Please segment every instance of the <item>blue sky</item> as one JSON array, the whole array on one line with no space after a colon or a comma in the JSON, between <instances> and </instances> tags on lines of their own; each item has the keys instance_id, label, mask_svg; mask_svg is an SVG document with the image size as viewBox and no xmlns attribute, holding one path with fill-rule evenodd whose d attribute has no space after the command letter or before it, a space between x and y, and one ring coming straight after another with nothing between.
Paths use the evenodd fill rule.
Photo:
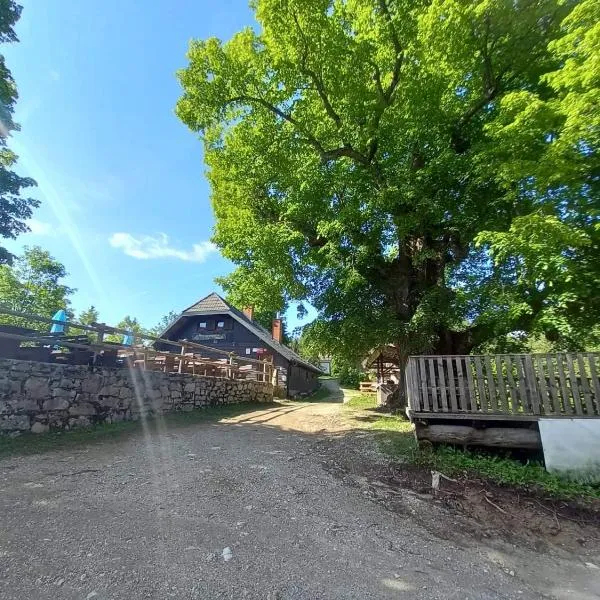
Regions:
<instances>
[{"instance_id":1,"label":"blue sky","mask_svg":"<svg viewBox=\"0 0 600 600\"><path fill-rule=\"evenodd\" d=\"M185 65L189 39L215 36L225 39L254 20L245 0L106 1L22 0L24 10L16 28L20 43L2 47L19 89L16 118L23 128L9 143L19 156L18 172L36 179L39 187L31 194L43 201L31 224L32 232L7 245L15 253L24 245L42 245L66 266L70 274L68 284L78 289L72 301L76 311L95 304L103 321L115 324L128 313L149 327L171 309L180 310L216 288L213 277L227 273L233 268L209 242L213 220L199 139L175 117L174 108L181 91L174 73ZM290 325L296 326L295 311L290 311Z\"/></svg>"}]
</instances>

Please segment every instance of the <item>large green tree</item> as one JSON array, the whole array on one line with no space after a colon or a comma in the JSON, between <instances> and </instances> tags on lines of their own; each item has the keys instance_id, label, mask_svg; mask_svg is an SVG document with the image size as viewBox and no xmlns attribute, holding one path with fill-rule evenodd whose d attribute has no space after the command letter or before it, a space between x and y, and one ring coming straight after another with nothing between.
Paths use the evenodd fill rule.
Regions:
<instances>
[{"instance_id":1,"label":"large green tree","mask_svg":"<svg viewBox=\"0 0 600 600\"><path fill-rule=\"evenodd\" d=\"M75 290L62 282L68 276L65 267L47 252L37 247L26 247L22 255L16 258L13 265L0 265L0 305L15 311L43 316L50 318L60 309L69 311L70 297ZM6 315L0 315L0 322L4 323L31 327L37 329L44 329L43 325L38 322Z\"/></svg>"},{"instance_id":2,"label":"large green tree","mask_svg":"<svg viewBox=\"0 0 600 600\"><path fill-rule=\"evenodd\" d=\"M148 331L153 336L160 337L163 332L173 323L178 319L180 313L174 310L171 310L161 318L157 324Z\"/></svg>"},{"instance_id":3,"label":"large green tree","mask_svg":"<svg viewBox=\"0 0 600 600\"><path fill-rule=\"evenodd\" d=\"M22 189L37 185L33 179L17 175L12 169L17 161L17 157L7 146L7 140L11 133L19 130L19 125L13 121L14 108L18 95L16 85L11 73L6 65L4 56L0 53L0 237L15 239L19 233L23 233L29 230L25 222L32 214L32 209L39 205L39 201L21 196ZM0 0L0 43L11 43L19 41L13 28L20 16L22 7L11 0ZM4 248L0 246L0 264L11 263L14 256Z\"/></svg>"},{"instance_id":4,"label":"large green tree","mask_svg":"<svg viewBox=\"0 0 600 600\"><path fill-rule=\"evenodd\" d=\"M586 137L585 119L598 97L572 103L598 82L573 83L585 74L580 65L571 65L571 52L598 13L598 1L525 0L256 0L253 4L261 32L245 29L225 43L213 38L190 43L189 66L178 74L184 91L176 110L182 121L202 136L217 223L214 240L237 268L222 284L227 291L263 310L279 310L289 300L309 300L319 311L320 317L310 328L309 334L327 351L358 355L377 343L395 343L402 362L410 352L462 353L510 331L528 330L548 302L543 260L528 264L542 276L524 273L510 236L527 240L527 227L534 227L540 256L551 252L568 260L555 241L545 250L540 239L569 218L597 228L597 215L590 206L596 201L588 157L597 155L597 132ZM570 234L562 237L563 249L594 247ZM584 3L590 12L573 24L573 15ZM590 295L578 289L574 292L585 305ZM549 230L538 232L540 214ZM536 321L542 330L547 319Z\"/></svg>"},{"instance_id":5,"label":"large green tree","mask_svg":"<svg viewBox=\"0 0 600 600\"><path fill-rule=\"evenodd\" d=\"M91 305L89 308L81 312L77 318L78 322L85 325L91 325L99 322L99 313L95 306Z\"/></svg>"}]
</instances>

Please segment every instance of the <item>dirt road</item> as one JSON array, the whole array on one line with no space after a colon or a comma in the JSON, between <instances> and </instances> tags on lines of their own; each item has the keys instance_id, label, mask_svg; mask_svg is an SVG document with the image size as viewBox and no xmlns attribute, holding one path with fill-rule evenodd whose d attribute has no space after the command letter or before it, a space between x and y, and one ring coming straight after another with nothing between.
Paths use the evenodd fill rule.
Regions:
<instances>
[{"instance_id":1,"label":"dirt road","mask_svg":"<svg viewBox=\"0 0 600 600\"><path fill-rule=\"evenodd\" d=\"M283 599L382 599L386 598L459 599L567 598L583 600L600 597L600 571L578 559L571 560L504 545L438 537L420 522L448 517L440 509L408 492L397 497L401 510L391 510L378 500L371 484L352 467L360 460L382 460L367 433L349 431L337 403L286 403L215 423L197 424L145 434L134 434L118 441L0 460L0 597L4 599L214 599L218 598Z\"/></svg>"}]
</instances>

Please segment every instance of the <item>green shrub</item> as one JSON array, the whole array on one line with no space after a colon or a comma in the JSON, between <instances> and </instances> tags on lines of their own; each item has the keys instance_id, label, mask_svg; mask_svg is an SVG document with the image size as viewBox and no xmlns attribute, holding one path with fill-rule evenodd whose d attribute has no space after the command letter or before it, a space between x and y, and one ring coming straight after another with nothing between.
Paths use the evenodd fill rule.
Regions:
<instances>
[{"instance_id":1,"label":"green shrub","mask_svg":"<svg viewBox=\"0 0 600 600\"><path fill-rule=\"evenodd\" d=\"M358 368L347 365L343 365L336 371L334 371L334 375L338 377L340 385L343 387L358 389L359 388L360 376L361 372Z\"/></svg>"}]
</instances>

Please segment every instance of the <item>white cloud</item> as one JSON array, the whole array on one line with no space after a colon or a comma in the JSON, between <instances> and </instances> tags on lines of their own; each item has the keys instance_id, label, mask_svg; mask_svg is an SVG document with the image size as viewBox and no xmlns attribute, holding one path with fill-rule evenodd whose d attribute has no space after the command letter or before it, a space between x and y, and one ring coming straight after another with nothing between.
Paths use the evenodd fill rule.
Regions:
<instances>
[{"instance_id":1,"label":"white cloud","mask_svg":"<svg viewBox=\"0 0 600 600\"><path fill-rule=\"evenodd\" d=\"M57 232L56 228L51 224L47 222L40 221L36 219L29 219L26 223L30 230L30 234L42 236L51 236L56 234Z\"/></svg>"},{"instance_id":2,"label":"white cloud","mask_svg":"<svg viewBox=\"0 0 600 600\"><path fill-rule=\"evenodd\" d=\"M128 233L119 232L111 235L109 239L110 246L120 249L127 255L139 259L174 258L185 261L196 262L205 262L207 258L211 253L216 252L216 246L207 240L193 245L190 251L175 248L169 245L169 239L167 235L163 233L153 236L134 236Z\"/></svg>"}]
</instances>

